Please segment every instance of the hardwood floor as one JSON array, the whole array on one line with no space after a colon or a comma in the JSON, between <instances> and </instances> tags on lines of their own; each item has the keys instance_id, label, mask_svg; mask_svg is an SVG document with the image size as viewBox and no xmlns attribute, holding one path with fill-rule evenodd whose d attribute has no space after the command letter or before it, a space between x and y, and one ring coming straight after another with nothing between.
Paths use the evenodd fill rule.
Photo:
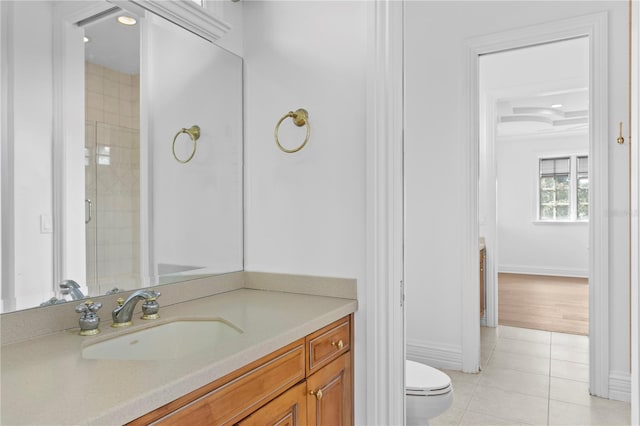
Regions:
<instances>
[{"instance_id":1,"label":"hardwood floor","mask_svg":"<svg viewBox=\"0 0 640 426\"><path fill-rule=\"evenodd\" d=\"M498 311L499 324L518 327L582 335L588 335L588 282L586 278L576 278L500 273L498 279L499 302Z\"/></svg>"}]
</instances>

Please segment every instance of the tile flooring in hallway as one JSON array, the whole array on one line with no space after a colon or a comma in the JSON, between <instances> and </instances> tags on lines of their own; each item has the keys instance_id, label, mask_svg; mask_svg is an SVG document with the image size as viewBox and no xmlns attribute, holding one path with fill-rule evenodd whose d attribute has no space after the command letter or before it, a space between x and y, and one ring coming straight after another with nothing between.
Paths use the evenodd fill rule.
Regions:
<instances>
[{"instance_id":1,"label":"tile flooring in hallway","mask_svg":"<svg viewBox=\"0 0 640 426\"><path fill-rule=\"evenodd\" d=\"M482 328L482 361L483 369L480 374L466 374L454 371L444 370L452 379L454 390L454 403L447 412L431 421L432 425L628 425L630 421L630 404L590 396L588 392L588 337L503 326L496 328Z\"/></svg>"}]
</instances>

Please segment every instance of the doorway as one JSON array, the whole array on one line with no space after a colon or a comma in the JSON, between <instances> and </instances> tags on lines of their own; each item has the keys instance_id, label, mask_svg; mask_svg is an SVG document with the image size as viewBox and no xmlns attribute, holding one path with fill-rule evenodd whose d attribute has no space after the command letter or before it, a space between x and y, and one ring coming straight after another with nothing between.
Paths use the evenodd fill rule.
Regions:
<instances>
[{"instance_id":1,"label":"doorway","mask_svg":"<svg viewBox=\"0 0 640 426\"><path fill-rule=\"evenodd\" d=\"M568 21L559 21L529 28L525 30L517 30L485 37L468 44L469 61L478 67L472 69L479 70L480 56L488 54L553 43L558 41L578 39L587 37L589 42L589 68L591 72L588 78L588 97L589 101L588 122L590 123L588 157L589 172L591 173L589 197L589 219L588 256L590 339L589 346L589 376L590 392L594 395L607 397L609 392L608 315L608 231L604 225L608 220L606 213L607 207L608 170L606 144L593 142L606 140L607 110L606 86L602 74L606 75L607 61L602 46L607 37L604 21L607 15L597 14ZM487 325L497 325L496 310L498 300L494 285L487 285ZM471 109L472 115L469 119L471 123L477 122L475 135L479 135L481 131L479 116L479 101ZM471 93L475 93L476 101L480 92L478 75L471 71L469 86ZM474 166L479 167L480 154L478 147L474 146L470 152L476 153L478 162ZM471 228L479 231L480 226L476 215ZM476 192L475 204L477 208L480 193ZM495 278L495 262L490 275ZM471 187L477 186L477 178ZM478 139L473 139L472 143L478 143ZM593 64L601 65L596 68Z\"/></svg>"},{"instance_id":2,"label":"doorway","mask_svg":"<svg viewBox=\"0 0 640 426\"><path fill-rule=\"evenodd\" d=\"M479 219L480 238L486 246L486 287L493 302L482 315L481 323L494 327L498 324L572 334L588 335L589 215L589 37L571 39L486 54L479 57ZM481 291L481 306L485 296Z\"/></svg>"}]
</instances>

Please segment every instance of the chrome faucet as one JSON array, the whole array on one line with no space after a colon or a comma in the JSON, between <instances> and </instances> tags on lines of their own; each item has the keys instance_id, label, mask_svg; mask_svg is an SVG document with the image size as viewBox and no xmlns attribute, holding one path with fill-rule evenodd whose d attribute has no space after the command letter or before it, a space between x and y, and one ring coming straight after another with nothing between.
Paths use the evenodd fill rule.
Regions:
<instances>
[{"instance_id":1,"label":"chrome faucet","mask_svg":"<svg viewBox=\"0 0 640 426\"><path fill-rule=\"evenodd\" d=\"M156 300L161 294L156 291L148 289L144 289L142 290L138 290L133 293L125 300L122 297L117 300L118 305L112 312L112 316L113 320L112 327L125 327L131 325L133 312L138 301L144 298L143 309L143 314L142 319L153 319L158 318L158 313L159 306Z\"/></svg>"},{"instance_id":2,"label":"chrome faucet","mask_svg":"<svg viewBox=\"0 0 640 426\"><path fill-rule=\"evenodd\" d=\"M58 285L62 289L61 293L64 295L70 295L72 300L80 300L85 298L85 296L82 292L78 283L72 280L64 280Z\"/></svg>"}]
</instances>

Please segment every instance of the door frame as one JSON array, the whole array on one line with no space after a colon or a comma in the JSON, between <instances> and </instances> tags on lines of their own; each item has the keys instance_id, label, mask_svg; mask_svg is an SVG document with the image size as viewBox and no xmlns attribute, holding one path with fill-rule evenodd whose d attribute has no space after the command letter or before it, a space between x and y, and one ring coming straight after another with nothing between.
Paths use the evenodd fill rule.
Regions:
<instances>
[{"instance_id":1,"label":"door frame","mask_svg":"<svg viewBox=\"0 0 640 426\"><path fill-rule=\"evenodd\" d=\"M403 257L404 195L403 156L403 14L404 6L403 1L387 0L375 0L367 5L368 39L367 70L366 152L366 283L362 286L365 311L358 314L356 318L366 316L361 322L366 334L366 370L365 374L366 392L366 419L360 419L358 423L375 425L392 424L404 424L405 414L404 370L405 366L405 334L403 292L404 262Z\"/></svg>"},{"instance_id":2,"label":"door frame","mask_svg":"<svg viewBox=\"0 0 640 426\"><path fill-rule=\"evenodd\" d=\"M640 33L639 29L640 17L640 7L634 7L630 1L630 13L632 17L631 40L632 44L631 57L631 74L632 78L631 85L631 141L636 141L630 146L631 164L631 177L630 182L631 210L636 213L631 215L630 244L630 256L631 314L630 318L631 324L631 424L640 424L640 315L639 311L640 299L640 217L638 213L640 205L640 150L638 146L638 127L640 123L640 67L638 59L640 55Z\"/></svg>"},{"instance_id":3,"label":"door frame","mask_svg":"<svg viewBox=\"0 0 640 426\"><path fill-rule=\"evenodd\" d=\"M465 207L468 212L467 233L464 255L465 278L463 286L462 310L463 338L462 344L463 362L463 371L478 371L480 359L479 318L475 308L478 304L479 282L477 271L477 244L479 235L478 212L479 131L478 62L480 55L586 36L590 39L589 91L590 113L589 154L591 190L590 199L589 242L589 316L590 390L591 394L607 398L609 394L609 301L608 279L609 273L608 250L608 145L602 141L608 141L608 41L607 12L603 12L574 18L566 19L475 38L468 42L465 49L466 81L461 104L466 106L465 128L467 137L466 163L468 169ZM488 306L497 307L497 289L495 285L487 289Z\"/></svg>"}]
</instances>

